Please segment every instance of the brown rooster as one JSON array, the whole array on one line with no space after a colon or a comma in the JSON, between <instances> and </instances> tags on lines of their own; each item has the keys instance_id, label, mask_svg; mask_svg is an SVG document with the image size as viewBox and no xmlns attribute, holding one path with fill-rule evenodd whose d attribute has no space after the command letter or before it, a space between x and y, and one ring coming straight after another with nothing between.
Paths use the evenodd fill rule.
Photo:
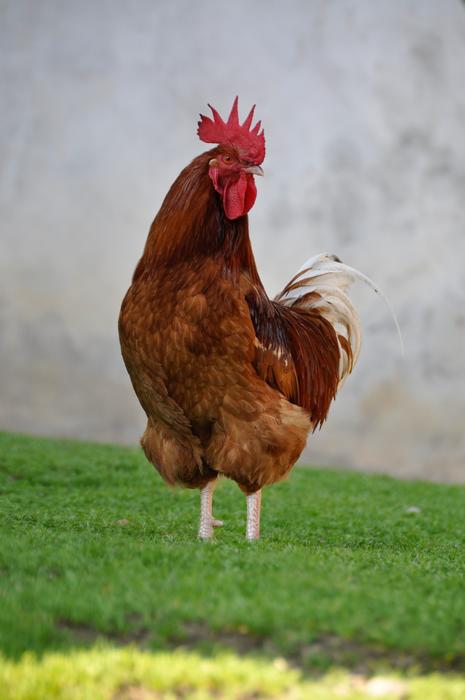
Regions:
<instances>
[{"instance_id":1,"label":"brown rooster","mask_svg":"<svg viewBox=\"0 0 465 700\"><path fill-rule=\"evenodd\" d=\"M257 197L254 176L264 174L260 166L265 156L265 138L259 122L252 128L254 108L240 125L237 97L226 123L212 106L213 119L201 115L197 132L202 141L218 145L194 159L174 181L150 229L146 245L121 308L119 327L122 354L136 394L149 420L141 441L145 454L168 484L201 489L200 538L210 539L215 525L223 524L212 517L212 494L219 474L235 480L247 497L247 540L259 538L261 488L284 479L306 445L308 433L323 423L336 392L356 361L361 343L358 316L345 291L358 273L327 253L311 259L273 301L268 297L258 274L250 243L247 214Z\"/></svg>"}]
</instances>

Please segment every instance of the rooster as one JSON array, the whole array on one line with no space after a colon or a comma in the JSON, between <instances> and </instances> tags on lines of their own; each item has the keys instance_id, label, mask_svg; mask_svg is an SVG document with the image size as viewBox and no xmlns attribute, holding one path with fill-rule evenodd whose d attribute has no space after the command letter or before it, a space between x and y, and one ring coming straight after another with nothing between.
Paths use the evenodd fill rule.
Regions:
<instances>
[{"instance_id":1,"label":"rooster","mask_svg":"<svg viewBox=\"0 0 465 700\"><path fill-rule=\"evenodd\" d=\"M136 394L147 416L147 426L140 441L146 456L168 484L200 489L200 539L211 539L214 527L223 524L212 516L212 496L219 474L234 480L246 496L247 510L246 539L259 539L261 489L285 478L306 445L307 435L325 422L331 402L356 363L360 347L360 325L356 311L347 294L347 288L357 276L370 281L332 255L324 254L311 258L273 301L268 297L258 274L249 237L248 213L253 206L257 192L254 177L264 175L261 166L265 157L265 139L260 120L253 126L254 106L243 123L239 122L237 97L226 122L211 105L212 118L200 114L198 137L204 142L217 145L195 158L174 181L150 229L146 244L121 308L119 326L122 355Z\"/></svg>"}]
</instances>

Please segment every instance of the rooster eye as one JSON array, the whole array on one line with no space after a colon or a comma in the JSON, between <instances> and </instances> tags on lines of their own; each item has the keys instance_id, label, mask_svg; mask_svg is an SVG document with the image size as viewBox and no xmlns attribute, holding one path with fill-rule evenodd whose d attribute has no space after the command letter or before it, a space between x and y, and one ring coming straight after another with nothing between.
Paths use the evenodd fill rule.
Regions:
<instances>
[{"instance_id":1,"label":"rooster eye","mask_svg":"<svg viewBox=\"0 0 465 700\"><path fill-rule=\"evenodd\" d=\"M225 155L223 158L224 162L228 163L232 162L232 157L228 155Z\"/></svg>"}]
</instances>

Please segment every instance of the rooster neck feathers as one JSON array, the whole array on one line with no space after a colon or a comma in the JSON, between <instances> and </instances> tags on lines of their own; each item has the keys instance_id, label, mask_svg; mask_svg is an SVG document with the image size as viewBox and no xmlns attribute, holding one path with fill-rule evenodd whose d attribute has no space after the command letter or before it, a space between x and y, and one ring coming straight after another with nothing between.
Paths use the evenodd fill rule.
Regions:
<instances>
[{"instance_id":1,"label":"rooster neck feathers","mask_svg":"<svg viewBox=\"0 0 465 700\"><path fill-rule=\"evenodd\" d=\"M254 284L263 288L257 271L250 243L247 215L231 221L225 215L220 197L214 188L208 174L208 162L218 154L219 149L215 148L197 157L182 171L169 190L153 223L148 237L143 256L136 269L134 280L144 272L151 273L161 267L170 267L185 261L195 264L196 260L207 257L214 257L222 262L226 274L237 278L241 271L247 272Z\"/></svg>"}]
</instances>

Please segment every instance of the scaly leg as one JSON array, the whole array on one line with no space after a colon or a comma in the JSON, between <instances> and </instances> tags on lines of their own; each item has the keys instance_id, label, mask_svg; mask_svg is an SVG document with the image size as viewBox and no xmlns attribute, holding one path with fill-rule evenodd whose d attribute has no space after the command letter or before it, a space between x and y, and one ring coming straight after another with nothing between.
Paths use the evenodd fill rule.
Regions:
<instances>
[{"instance_id":1,"label":"scaly leg","mask_svg":"<svg viewBox=\"0 0 465 700\"><path fill-rule=\"evenodd\" d=\"M201 503L200 510L200 522L198 535L200 539L207 540L213 536L213 527L219 527L223 525L223 522L214 518L212 512L212 504L213 494L216 484L216 478L207 484L200 492L200 499Z\"/></svg>"},{"instance_id":2,"label":"scaly leg","mask_svg":"<svg viewBox=\"0 0 465 700\"><path fill-rule=\"evenodd\" d=\"M249 541L258 540L260 536L260 520L261 498L261 489L256 492L246 496L247 508L247 516L246 539Z\"/></svg>"}]
</instances>

